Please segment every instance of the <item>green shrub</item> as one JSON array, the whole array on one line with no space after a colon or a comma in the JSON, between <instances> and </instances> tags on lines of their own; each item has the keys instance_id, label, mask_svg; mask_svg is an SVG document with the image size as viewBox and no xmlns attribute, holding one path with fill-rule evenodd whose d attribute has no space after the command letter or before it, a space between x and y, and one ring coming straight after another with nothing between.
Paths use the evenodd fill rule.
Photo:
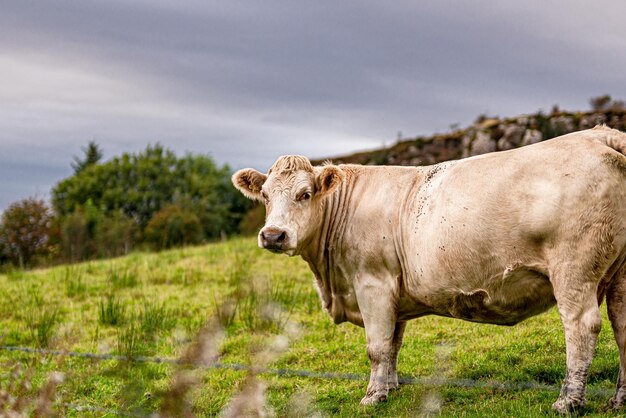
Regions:
<instances>
[{"instance_id":1,"label":"green shrub","mask_svg":"<svg viewBox=\"0 0 626 418\"><path fill-rule=\"evenodd\" d=\"M74 211L65 216L61 221L60 232L61 251L65 259L74 262L93 258L97 256L108 258L127 254L132 249L138 238L139 233L137 224L119 211L108 214L99 209L89 200L84 206L80 206Z\"/></svg>"},{"instance_id":2,"label":"green shrub","mask_svg":"<svg viewBox=\"0 0 626 418\"><path fill-rule=\"evenodd\" d=\"M242 235L256 235L264 224L265 220L265 205L257 205L248 211L245 215L241 221L239 229Z\"/></svg>"},{"instance_id":3,"label":"green shrub","mask_svg":"<svg viewBox=\"0 0 626 418\"><path fill-rule=\"evenodd\" d=\"M203 237L203 228L197 215L190 210L182 207L179 205L173 204L165 207L155 214L147 226L145 232L145 239L157 249L163 249L183 245L197 244L201 242Z\"/></svg>"},{"instance_id":4,"label":"green shrub","mask_svg":"<svg viewBox=\"0 0 626 418\"><path fill-rule=\"evenodd\" d=\"M64 257L69 261L74 262L86 259L88 255L92 252L92 247L88 229L88 222L83 210L80 209L66 216L61 223L61 251Z\"/></svg>"},{"instance_id":5,"label":"green shrub","mask_svg":"<svg viewBox=\"0 0 626 418\"><path fill-rule=\"evenodd\" d=\"M97 250L97 255L101 257L107 258L119 256L128 254L132 249L138 240L139 234L139 229L136 222L119 211L110 215L101 217L95 228L94 238Z\"/></svg>"}]
</instances>

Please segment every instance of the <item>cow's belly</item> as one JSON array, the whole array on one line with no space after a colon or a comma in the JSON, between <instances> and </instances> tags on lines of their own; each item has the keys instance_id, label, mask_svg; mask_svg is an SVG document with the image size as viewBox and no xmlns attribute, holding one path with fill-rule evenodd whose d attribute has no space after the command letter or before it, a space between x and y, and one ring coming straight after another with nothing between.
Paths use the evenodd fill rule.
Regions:
<instances>
[{"instance_id":1,"label":"cow's belly","mask_svg":"<svg viewBox=\"0 0 626 418\"><path fill-rule=\"evenodd\" d=\"M512 270L505 270L500 274L485 280L479 284L461 286L457 287L449 283L437 288L430 288L427 294L421 294L418 298L427 302L432 310L428 313L476 322L506 325L513 325L523 320L547 310L555 304L552 286L547 277L542 274L523 267ZM411 317L410 309L400 315L403 317ZM419 302L416 306L416 313L423 307Z\"/></svg>"}]
</instances>

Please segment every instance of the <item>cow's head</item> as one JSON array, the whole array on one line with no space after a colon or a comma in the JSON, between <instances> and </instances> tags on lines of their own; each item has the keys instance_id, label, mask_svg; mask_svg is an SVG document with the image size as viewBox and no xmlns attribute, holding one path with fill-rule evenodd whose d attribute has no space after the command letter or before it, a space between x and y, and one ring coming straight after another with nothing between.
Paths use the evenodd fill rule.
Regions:
<instances>
[{"instance_id":1,"label":"cow's head","mask_svg":"<svg viewBox=\"0 0 626 418\"><path fill-rule=\"evenodd\" d=\"M283 156L276 161L266 175L252 169L241 169L232 176L233 184L248 198L264 202L266 209L266 224L259 232L258 241L260 247L277 252L282 252L292 255L296 254L320 226L321 220L322 201L324 197L334 191L344 178L344 173L339 167L332 165L313 167L307 157L297 156Z\"/></svg>"}]
</instances>

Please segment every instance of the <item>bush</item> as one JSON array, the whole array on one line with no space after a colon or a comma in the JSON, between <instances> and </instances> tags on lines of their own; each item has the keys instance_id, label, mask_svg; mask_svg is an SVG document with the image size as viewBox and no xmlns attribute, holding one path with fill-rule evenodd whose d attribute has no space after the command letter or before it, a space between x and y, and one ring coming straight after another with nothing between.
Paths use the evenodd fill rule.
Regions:
<instances>
[{"instance_id":1,"label":"bush","mask_svg":"<svg viewBox=\"0 0 626 418\"><path fill-rule=\"evenodd\" d=\"M13 264L22 267L30 265L36 257L45 257L50 254L50 233L52 222L52 214L50 209L43 200L34 198L27 198L12 204L6 209L2 215L0 226L0 247L5 258Z\"/></svg>"},{"instance_id":2,"label":"bush","mask_svg":"<svg viewBox=\"0 0 626 418\"><path fill-rule=\"evenodd\" d=\"M146 227L145 234L146 241L152 244L156 249L163 249L175 246L197 244L201 242L203 237L203 227L197 215L192 211L177 204L173 204L165 207L155 214Z\"/></svg>"},{"instance_id":3,"label":"bush","mask_svg":"<svg viewBox=\"0 0 626 418\"><path fill-rule=\"evenodd\" d=\"M265 220L265 205L257 205L247 212L241 221L239 229L242 235L256 235L264 224Z\"/></svg>"},{"instance_id":4,"label":"bush","mask_svg":"<svg viewBox=\"0 0 626 418\"><path fill-rule=\"evenodd\" d=\"M139 229L137 223L120 212L116 212L109 216L103 216L100 220L95 229L95 238L97 250L97 254L101 257L113 257L128 254L138 240L139 234Z\"/></svg>"},{"instance_id":5,"label":"bush","mask_svg":"<svg viewBox=\"0 0 626 418\"><path fill-rule=\"evenodd\" d=\"M90 239L88 229L88 222L83 210L79 209L65 217L62 221L61 226L61 251L64 257L69 261L74 262L86 259L90 251Z\"/></svg>"},{"instance_id":6,"label":"bush","mask_svg":"<svg viewBox=\"0 0 626 418\"><path fill-rule=\"evenodd\" d=\"M89 200L84 206L80 206L73 212L62 218L60 232L62 253L67 260L74 262L92 258L96 256L105 257L113 257L129 253L138 239L139 231L136 222L124 215L119 211L107 215L93 205Z\"/></svg>"}]
</instances>

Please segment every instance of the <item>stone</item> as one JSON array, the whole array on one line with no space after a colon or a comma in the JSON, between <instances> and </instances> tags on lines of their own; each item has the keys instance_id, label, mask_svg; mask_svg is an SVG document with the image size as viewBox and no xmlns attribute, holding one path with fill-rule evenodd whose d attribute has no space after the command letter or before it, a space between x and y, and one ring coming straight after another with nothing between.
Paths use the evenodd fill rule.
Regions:
<instances>
[{"instance_id":1,"label":"stone","mask_svg":"<svg viewBox=\"0 0 626 418\"><path fill-rule=\"evenodd\" d=\"M550 119L550 124L553 130L559 135L570 133L576 130L573 119L567 116L558 116Z\"/></svg>"},{"instance_id":2,"label":"stone","mask_svg":"<svg viewBox=\"0 0 626 418\"><path fill-rule=\"evenodd\" d=\"M496 143L491 137L489 133L484 131L479 131L476 135L471 147L470 155L478 155L487 153L492 152L496 150Z\"/></svg>"},{"instance_id":3,"label":"stone","mask_svg":"<svg viewBox=\"0 0 626 418\"><path fill-rule=\"evenodd\" d=\"M523 136L526 130L526 125L521 126L516 124L512 124L504 127L504 133L501 139L515 147L519 146L522 142Z\"/></svg>"},{"instance_id":4,"label":"stone","mask_svg":"<svg viewBox=\"0 0 626 418\"><path fill-rule=\"evenodd\" d=\"M543 140L543 136L541 132L537 130L533 129L529 129L527 130L526 130L522 140L522 146L524 146L540 142Z\"/></svg>"},{"instance_id":5,"label":"stone","mask_svg":"<svg viewBox=\"0 0 626 418\"><path fill-rule=\"evenodd\" d=\"M497 149L500 151L509 150L517 147L509 141L506 137L501 137L497 142Z\"/></svg>"},{"instance_id":6,"label":"stone","mask_svg":"<svg viewBox=\"0 0 626 418\"><path fill-rule=\"evenodd\" d=\"M592 128L597 125L600 125L606 122L606 115L602 113L595 113L591 114L585 115L580 120L579 128L582 130Z\"/></svg>"}]
</instances>

